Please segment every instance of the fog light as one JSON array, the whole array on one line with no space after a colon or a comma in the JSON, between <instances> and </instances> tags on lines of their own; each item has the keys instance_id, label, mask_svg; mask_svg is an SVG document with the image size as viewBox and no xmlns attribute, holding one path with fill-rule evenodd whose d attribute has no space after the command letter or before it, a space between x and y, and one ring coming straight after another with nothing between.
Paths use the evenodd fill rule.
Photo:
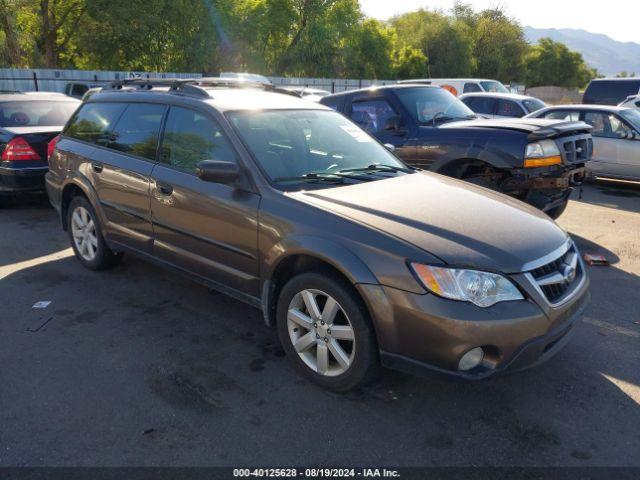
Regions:
<instances>
[{"instance_id":1,"label":"fog light","mask_svg":"<svg viewBox=\"0 0 640 480\"><path fill-rule=\"evenodd\" d=\"M484 356L484 350L480 347L476 347L468 352L460 359L458 369L462 371L467 371L472 369L479 365L482 361Z\"/></svg>"}]
</instances>

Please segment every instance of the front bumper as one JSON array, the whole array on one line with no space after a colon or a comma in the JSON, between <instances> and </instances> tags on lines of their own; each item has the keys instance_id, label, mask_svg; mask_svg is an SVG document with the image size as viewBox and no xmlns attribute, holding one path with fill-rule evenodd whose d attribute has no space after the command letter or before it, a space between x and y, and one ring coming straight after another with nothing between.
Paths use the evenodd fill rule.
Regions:
<instances>
[{"instance_id":1,"label":"front bumper","mask_svg":"<svg viewBox=\"0 0 640 480\"><path fill-rule=\"evenodd\" d=\"M0 195L6 195L24 193L41 193L45 191L45 183L44 178L48 168L46 167L22 168L0 167Z\"/></svg>"},{"instance_id":2,"label":"front bumper","mask_svg":"<svg viewBox=\"0 0 640 480\"><path fill-rule=\"evenodd\" d=\"M514 172L509 188L522 196L522 200L544 211L550 210L566 202L571 195L572 187L581 185L587 175L587 171L583 164L568 166L563 167L557 166L526 169L520 169Z\"/></svg>"},{"instance_id":3,"label":"front bumper","mask_svg":"<svg viewBox=\"0 0 640 480\"><path fill-rule=\"evenodd\" d=\"M469 379L481 379L506 371L522 370L546 361L566 344L575 323L582 315L589 299L587 278L568 302L555 309L548 305L542 307L532 300L505 302L483 309L469 303L444 299L432 294L416 294L382 286L360 284L359 288L374 318L380 351L381 361L384 366L414 374L421 374L428 371L436 371ZM464 372L458 370L458 363L465 353L476 347L483 347L486 354L482 364L472 370Z\"/></svg>"}]
</instances>

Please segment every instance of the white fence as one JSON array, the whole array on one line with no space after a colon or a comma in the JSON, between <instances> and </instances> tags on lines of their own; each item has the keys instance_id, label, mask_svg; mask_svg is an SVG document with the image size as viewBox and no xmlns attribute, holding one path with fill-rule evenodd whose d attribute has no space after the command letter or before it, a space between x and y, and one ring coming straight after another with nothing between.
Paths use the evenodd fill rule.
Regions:
<instances>
[{"instance_id":1,"label":"white fence","mask_svg":"<svg viewBox=\"0 0 640 480\"><path fill-rule=\"evenodd\" d=\"M47 91L64 92L67 84L71 82L86 82L97 85L107 84L114 81L135 78L200 78L203 74L187 73L172 73L116 71L52 70L48 69L0 69L0 90L13 91ZM367 87L373 85L384 85L396 82L392 80L306 78L281 77L268 77L276 86L295 85L324 89L333 92L337 92Z\"/></svg>"}]
</instances>

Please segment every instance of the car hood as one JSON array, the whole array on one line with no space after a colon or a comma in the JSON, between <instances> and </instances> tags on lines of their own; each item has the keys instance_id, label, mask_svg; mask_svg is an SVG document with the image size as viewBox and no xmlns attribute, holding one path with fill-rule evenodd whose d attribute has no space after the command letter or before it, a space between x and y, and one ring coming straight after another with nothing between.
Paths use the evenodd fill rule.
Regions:
<instances>
[{"instance_id":1,"label":"car hood","mask_svg":"<svg viewBox=\"0 0 640 480\"><path fill-rule=\"evenodd\" d=\"M383 180L325 189L290 193L291 197L342 216L408 243L439 258L448 264L506 273L521 272L523 265L549 254L566 242L568 236L548 216L524 203L501 194L428 171Z\"/></svg>"},{"instance_id":2,"label":"car hood","mask_svg":"<svg viewBox=\"0 0 640 480\"><path fill-rule=\"evenodd\" d=\"M584 122L533 118L524 117L526 118L502 119L484 119L468 120L444 124L441 128L481 128L504 129L518 131L528 134L533 139L551 138L571 132L583 132L588 133L592 127Z\"/></svg>"}]
</instances>

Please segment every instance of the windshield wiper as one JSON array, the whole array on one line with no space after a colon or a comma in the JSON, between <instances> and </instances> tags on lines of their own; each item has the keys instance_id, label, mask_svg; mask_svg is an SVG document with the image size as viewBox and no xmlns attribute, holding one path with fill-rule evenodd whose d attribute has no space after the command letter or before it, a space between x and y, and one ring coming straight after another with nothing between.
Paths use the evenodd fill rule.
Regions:
<instances>
[{"instance_id":1,"label":"windshield wiper","mask_svg":"<svg viewBox=\"0 0 640 480\"><path fill-rule=\"evenodd\" d=\"M341 183L344 183L344 177L333 174L329 174L317 173L312 172L307 174L299 176L285 177L279 177L274 179L275 182L304 181L313 182Z\"/></svg>"},{"instance_id":2,"label":"windshield wiper","mask_svg":"<svg viewBox=\"0 0 640 480\"><path fill-rule=\"evenodd\" d=\"M338 174L352 172L394 172L413 173L416 169L409 167L399 167L391 165L381 164L372 164L366 167L344 169L337 172Z\"/></svg>"}]
</instances>

